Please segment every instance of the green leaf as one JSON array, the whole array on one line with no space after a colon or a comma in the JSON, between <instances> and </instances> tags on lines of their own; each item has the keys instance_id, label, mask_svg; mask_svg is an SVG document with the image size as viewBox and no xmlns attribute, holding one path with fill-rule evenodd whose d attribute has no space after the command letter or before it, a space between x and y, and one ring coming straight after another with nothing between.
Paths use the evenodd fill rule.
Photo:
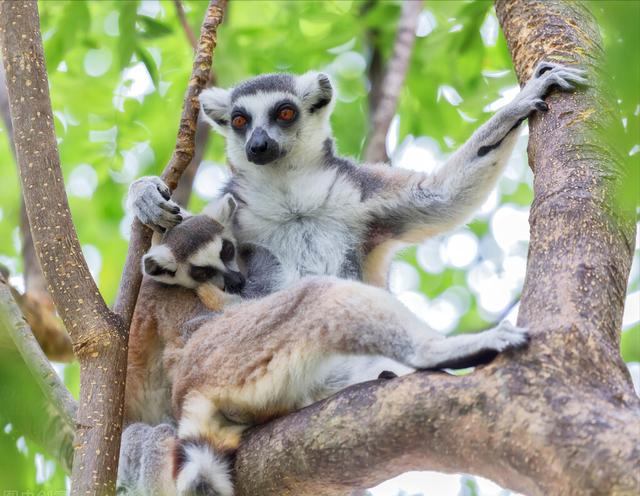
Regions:
<instances>
[{"instance_id":1,"label":"green leaf","mask_svg":"<svg viewBox=\"0 0 640 496\"><path fill-rule=\"evenodd\" d=\"M86 35L90 29L91 17L87 4L85 0L80 0L72 2L67 2L64 6L60 20L54 33L45 45L46 61L49 70L55 70L63 59L67 52L69 50L76 46L76 38L79 33Z\"/></svg>"},{"instance_id":2,"label":"green leaf","mask_svg":"<svg viewBox=\"0 0 640 496\"><path fill-rule=\"evenodd\" d=\"M120 11L118 21L119 27L118 48L118 52L120 67L122 69L128 66L132 56L136 48L136 25L138 1L125 1L119 3Z\"/></svg>"},{"instance_id":3,"label":"green leaf","mask_svg":"<svg viewBox=\"0 0 640 496\"><path fill-rule=\"evenodd\" d=\"M156 65L155 61L147 49L140 45L136 45L136 54L144 64L147 69L156 89L159 87L159 76L158 69Z\"/></svg>"},{"instance_id":4,"label":"green leaf","mask_svg":"<svg viewBox=\"0 0 640 496\"><path fill-rule=\"evenodd\" d=\"M137 19L143 29L142 36L150 39L165 36L172 33L173 29L168 25L153 18L146 16L139 15Z\"/></svg>"}]
</instances>

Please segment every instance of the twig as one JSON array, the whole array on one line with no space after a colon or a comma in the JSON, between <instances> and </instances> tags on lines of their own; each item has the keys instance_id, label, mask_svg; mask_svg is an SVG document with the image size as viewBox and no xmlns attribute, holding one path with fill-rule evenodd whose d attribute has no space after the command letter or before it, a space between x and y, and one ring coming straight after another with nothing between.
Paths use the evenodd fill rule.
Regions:
<instances>
[{"instance_id":1,"label":"twig","mask_svg":"<svg viewBox=\"0 0 640 496\"><path fill-rule=\"evenodd\" d=\"M372 120L372 127L365 154L367 162L380 162L388 160L385 146L386 136L390 125L396 111L399 96L409 65L410 58L415 40L415 33L420 12L422 8L422 0L405 1L402 6L402 11L397 30L393 53L387 65L387 70L380 89L373 89L374 96L379 99Z\"/></svg>"},{"instance_id":2,"label":"twig","mask_svg":"<svg viewBox=\"0 0 640 496\"><path fill-rule=\"evenodd\" d=\"M12 289L4 279L0 276L0 325L10 337L47 401L55 411L47 413L58 417L58 419L42 418L43 422L52 422L58 426L58 432L52 433L53 438L46 439L46 446L68 472L71 468L73 453L72 444L75 428L75 419L77 411L77 404L66 387L61 381L37 342L32 331L24 320L21 311L13 297Z\"/></svg>"},{"instance_id":3,"label":"twig","mask_svg":"<svg viewBox=\"0 0 640 496\"><path fill-rule=\"evenodd\" d=\"M173 154L161 177L171 190L175 189L182 174L193 158L195 153L195 139L199 109L198 95L205 86L210 75L213 52L217 41L217 29L222 20L227 0L211 0L209 4L201 30L201 34L185 99L178 133L176 146ZM135 219L132 226L130 242L122 278L114 307L114 311L122 317L128 328L130 324L142 278L139 262L143 254L149 248L152 232Z\"/></svg>"},{"instance_id":4,"label":"twig","mask_svg":"<svg viewBox=\"0 0 640 496\"><path fill-rule=\"evenodd\" d=\"M198 42L192 29L187 20L183 5L181 0L174 0L174 3L178 17L186 36L194 51L197 50Z\"/></svg>"}]
</instances>

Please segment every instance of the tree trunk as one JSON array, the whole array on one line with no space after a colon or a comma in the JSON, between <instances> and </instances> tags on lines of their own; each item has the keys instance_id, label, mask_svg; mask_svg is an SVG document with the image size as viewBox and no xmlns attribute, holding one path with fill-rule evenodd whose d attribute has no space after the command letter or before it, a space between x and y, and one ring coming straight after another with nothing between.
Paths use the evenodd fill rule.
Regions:
<instances>
[{"instance_id":1,"label":"tree trunk","mask_svg":"<svg viewBox=\"0 0 640 496\"><path fill-rule=\"evenodd\" d=\"M50 293L72 339L74 352L80 363L81 373L80 402L76 421L78 425L72 474L72 494L110 493L114 491L119 449L127 349L126 329L121 320L108 309L93 280L84 259L71 218L63 182L56 140L36 1L3 1L0 5L0 31L17 159L19 164L23 194L34 244Z\"/></svg>"},{"instance_id":2,"label":"tree trunk","mask_svg":"<svg viewBox=\"0 0 640 496\"><path fill-rule=\"evenodd\" d=\"M535 197L530 216L531 242L519 323L531 328L533 337L528 348L507 353L464 378L423 372L392 380L355 386L327 400L249 432L236 455L237 495L343 495L356 488L368 487L408 470L422 469L472 473L491 478L502 485L530 495L640 495L640 403L619 353L619 335L626 286L634 245L634 212L624 211L616 199L623 169L618 157L597 134L613 122L615 105L597 82L602 54L597 27L582 3L500 0L495 8L506 35L520 82L526 81L536 63L543 59L579 65L587 69L594 86L572 94L554 93L548 99L550 111L531 120L529 153L534 175Z\"/></svg>"}]
</instances>

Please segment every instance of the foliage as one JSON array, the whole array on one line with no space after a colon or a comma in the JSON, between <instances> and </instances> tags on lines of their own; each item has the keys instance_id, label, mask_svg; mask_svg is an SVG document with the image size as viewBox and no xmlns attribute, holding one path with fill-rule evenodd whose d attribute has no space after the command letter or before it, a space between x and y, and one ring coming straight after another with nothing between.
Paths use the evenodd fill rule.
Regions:
<instances>
[{"instance_id":1,"label":"foliage","mask_svg":"<svg viewBox=\"0 0 640 496\"><path fill-rule=\"evenodd\" d=\"M113 301L125 256L130 218L125 215L124 200L129 182L140 175L160 173L172 153L182 101L191 67L192 51L171 1L76 1L40 2L41 20L62 162L74 220L90 266L107 301ZM378 2L368 10L361 1L264 1L230 2L228 14L220 31L214 65L220 86L227 86L255 74L284 70L298 72L317 68L331 73L339 93L333 124L339 152L360 158L368 128L367 64L374 49L389 57L401 4L397 1ZM395 166L430 169L463 142L516 85L509 54L490 2L430 1L421 15L415 49L398 110L399 120L390 132L388 144ZM444 238L407 249L398 259L392 274L392 290L419 315L429 311L430 319L444 332L466 332L481 329L507 312L517 299L522 283L528 238L525 215L532 198L531 173L526 166L525 137L496 193L470 225ZM621 114L626 120L626 132L610 134L627 161L633 179L623 197L636 203L640 152L639 79L637 47L640 6L637 2L599 2L589 2L602 27L615 91L620 95ZM27 440L17 443L30 451L27 456L15 445L22 433L6 406L12 386L26 393L11 398L16 412L42 413L41 399L30 383L23 364L14 357L2 358L1 427L12 422L12 431L0 434L0 488L64 489L64 478L59 468L41 485L36 483L33 456L39 448ZM17 277L22 271L19 241L19 186L8 142L0 136L2 179L0 183L0 259ZM192 208L198 210L212 194L211 178L220 178L225 155L221 138L212 139L197 183ZM622 338L622 353L626 361L640 361L640 316L632 316ZM184 2L189 22L197 33L207 2L193 0ZM75 392L78 387L78 368L66 367L64 377ZM638 251L630 289L638 297ZM368 30L377 30L377 46L368 45ZM477 489L471 479L462 481L470 494Z\"/></svg>"}]
</instances>

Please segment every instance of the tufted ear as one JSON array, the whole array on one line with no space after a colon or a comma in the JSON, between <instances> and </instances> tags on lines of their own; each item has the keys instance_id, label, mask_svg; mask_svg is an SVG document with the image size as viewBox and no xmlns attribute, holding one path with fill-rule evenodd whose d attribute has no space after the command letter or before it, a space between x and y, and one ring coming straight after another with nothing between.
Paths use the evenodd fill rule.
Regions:
<instances>
[{"instance_id":1,"label":"tufted ear","mask_svg":"<svg viewBox=\"0 0 640 496\"><path fill-rule=\"evenodd\" d=\"M167 279L171 279L175 276L177 268L177 263L173 254L169 248L166 245L160 244L154 246L144 255L142 260L143 272L154 279L164 282L168 282Z\"/></svg>"},{"instance_id":2,"label":"tufted ear","mask_svg":"<svg viewBox=\"0 0 640 496\"><path fill-rule=\"evenodd\" d=\"M308 112L312 114L323 112L332 108L333 98L334 94L332 84L328 75L314 71L310 71L298 77L296 84L298 93L302 99Z\"/></svg>"},{"instance_id":3,"label":"tufted ear","mask_svg":"<svg viewBox=\"0 0 640 496\"><path fill-rule=\"evenodd\" d=\"M220 198L207 205L203 211L203 214L208 216L220 223L227 226L231 225L232 220L237 208L237 201L231 193L227 193Z\"/></svg>"},{"instance_id":4,"label":"tufted ear","mask_svg":"<svg viewBox=\"0 0 640 496\"><path fill-rule=\"evenodd\" d=\"M231 91L216 87L203 90L199 96L199 100L201 104L202 114L207 122L220 134L225 135L229 127L230 111L230 99Z\"/></svg>"}]
</instances>

